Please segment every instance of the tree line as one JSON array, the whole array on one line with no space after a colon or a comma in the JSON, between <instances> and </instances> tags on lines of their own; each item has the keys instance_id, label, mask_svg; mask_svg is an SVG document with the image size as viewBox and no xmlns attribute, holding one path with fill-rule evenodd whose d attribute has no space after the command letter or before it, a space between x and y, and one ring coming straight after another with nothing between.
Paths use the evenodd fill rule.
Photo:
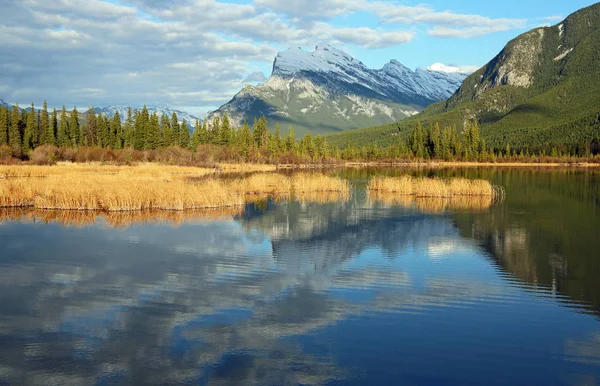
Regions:
<instances>
[{"instance_id":1,"label":"tree line","mask_svg":"<svg viewBox=\"0 0 600 386\"><path fill-rule=\"evenodd\" d=\"M502 149L489 148L480 134L477 120L466 122L462 130L458 130L456 126L441 127L437 122L425 129L419 121L408 136L396 132L397 140L386 147L352 143L347 138L344 147L332 146L327 143L327 137L306 133L301 139L296 139L294 128L290 126L286 135L282 135L280 125L275 123L274 130L270 130L266 117L255 119L251 127L246 121L237 128L226 115L218 116L211 120L196 121L191 128L188 122L179 120L175 113L169 116L152 113L145 106L141 109L128 108L126 116L122 118L118 112L111 117L106 114L97 114L92 106L86 113L79 113L76 108L68 112L64 106L59 112L55 109L49 112L45 101L42 109L36 111L33 103L30 109L21 109L16 105L12 107L0 107L0 146L9 146L14 157L25 158L33 150L46 144L62 148L97 147L115 150L125 149L148 150L177 147L194 151L200 149L218 154L219 160L232 159L249 162L320 162L340 160L355 161L367 161L413 159L427 159L473 161L494 161L500 158L520 156L529 158L530 154L517 154L507 145ZM556 157L565 156L562 152L553 150L551 156Z\"/></svg>"}]
</instances>

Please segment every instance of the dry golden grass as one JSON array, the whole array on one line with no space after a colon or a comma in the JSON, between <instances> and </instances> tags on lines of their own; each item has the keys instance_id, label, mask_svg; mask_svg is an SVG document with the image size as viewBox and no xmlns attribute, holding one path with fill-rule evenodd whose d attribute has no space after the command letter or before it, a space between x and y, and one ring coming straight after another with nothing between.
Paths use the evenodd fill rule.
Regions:
<instances>
[{"instance_id":1,"label":"dry golden grass","mask_svg":"<svg viewBox=\"0 0 600 386\"><path fill-rule=\"evenodd\" d=\"M277 165L255 164L240 164L224 163L220 163L219 166L223 172L241 172L239 173L248 172L268 172L277 171Z\"/></svg>"},{"instance_id":2,"label":"dry golden grass","mask_svg":"<svg viewBox=\"0 0 600 386\"><path fill-rule=\"evenodd\" d=\"M462 178L444 179L403 176L397 178L379 177L375 177L370 180L367 188L370 192L385 193L394 193L398 195L405 195L419 197L429 197L446 198L458 196L488 196L498 200L503 195L503 191L501 187L493 186L490 182L483 180L473 180Z\"/></svg>"},{"instance_id":3,"label":"dry golden grass","mask_svg":"<svg viewBox=\"0 0 600 386\"><path fill-rule=\"evenodd\" d=\"M323 174L315 173L296 173L291 178L292 190L297 193L324 192L339 192L346 193L350 191L350 185L348 181L340 178L331 177Z\"/></svg>"},{"instance_id":4,"label":"dry golden grass","mask_svg":"<svg viewBox=\"0 0 600 386\"><path fill-rule=\"evenodd\" d=\"M56 165L49 166L27 165L0 165L0 180L11 178L46 177L54 175L74 175L79 176L93 174L118 174L142 176L164 177L180 175L193 176L203 176L214 172L214 169L180 166L176 166L153 163L142 163L132 166L107 165L99 163L77 163L61 162Z\"/></svg>"},{"instance_id":5,"label":"dry golden grass","mask_svg":"<svg viewBox=\"0 0 600 386\"><path fill-rule=\"evenodd\" d=\"M0 168L0 173L4 173L5 178L0 181L0 207L31 207L41 209L74 210L129 211L162 210L182 210L236 206L242 205L249 200L247 196L254 194L288 194L292 192L337 192L341 194L348 194L350 189L347 181L319 174L300 174L290 177L275 173L254 174L248 177L235 179L223 179L207 176L211 170L205 169L147 164L132 166L68 165L54 166L24 166L5 168Z\"/></svg>"}]
</instances>

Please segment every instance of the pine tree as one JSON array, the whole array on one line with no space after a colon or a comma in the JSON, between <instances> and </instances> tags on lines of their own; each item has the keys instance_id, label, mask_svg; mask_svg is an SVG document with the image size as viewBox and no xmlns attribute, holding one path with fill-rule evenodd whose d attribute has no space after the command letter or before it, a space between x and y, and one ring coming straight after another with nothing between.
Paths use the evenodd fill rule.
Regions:
<instances>
[{"instance_id":1,"label":"pine tree","mask_svg":"<svg viewBox=\"0 0 600 386\"><path fill-rule=\"evenodd\" d=\"M245 157L247 157L249 153L249 149L251 148L253 141L253 139L251 131L249 126L248 125L246 120L244 120L244 122L240 131L239 136L239 141L240 145L242 148L242 152Z\"/></svg>"},{"instance_id":2,"label":"pine tree","mask_svg":"<svg viewBox=\"0 0 600 386\"><path fill-rule=\"evenodd\" d=\"M312 159L314 159L316 152L315 145L312 137L310 133L306 133L304 137L302 138L300 148L301 146L301 153L308 156Z\"/></svg>"},{"instance_id":3,"label":"pine tree","mask_svg":"<svg viewBox=\"0 0 600 386\"><path fill-rule=\"evenodd\" d=\"M57 113L56 109L53 109L53 111L50 116L49 123L47 130L46 137L45 135L46 142L47 144L55 146L57 144L56 141L56 135L58 123L57 122Z\"/></svg>"},{"instance_id":4,"label":"pine tree","mask_svg":"<svg viewBox=\"0 0 600 386\"><path fill-rule=\"evenodd\" d=\"M209 131L209 124L207 120L204 120L204 122L202 122L200 137L200 143L203 144L208 144L209 142L210 135Z\"/></svg>"},{"instance_id":5,"label":"pine tree","mask_svg":"<svg viewBox=\"0 0 600 386\"><path fill-rule=\"evenodd\" d=\"M161 143L162 147L168 147L173 145L173 132L170 125L169 118L166 114L162 114L160 121Z\"/></svg>"},{"instance_id":6,"label":"pine tree","mask_svg":"<svg viewBox=\"0 0 600 386\"><path fill-rule=\"evenodd\" d=\"M71 146L75 147L81 144L81 136L79 122L79 115L75 106L70 115L69 120L69 137L71 141Z\"/></svg>"},{"instance_id":7,"label":"pine tree","mask_svg":"<svg viewBox=\"0 0 600 386\"><path fill-rule=\"evenodd\" d=\"M462 142L460 137L457 132L456 126L454 125L452 126L451 139L451 150L455 157L459 157L462 156Z\"/></svg>"},{"instance_id":8,"label":"pine tree","mask_svg":"<svg viewBox=\"0 0 600 386\"><path fill-rule=\"evenodd\" d=\"M8 136L8 144L13 148L13 152L21 150L22 146L22 119L18 105L14 105L12 110L10 126Z\"/></svg>"},{"instance_id":9,"label":"pine tree","mask_svg":"<svg viewBox=\"0 0 600 386\"><path fill-rule=\"evenodd\" d=\"M90 137L91 142L86 142L90 145L94 146L107 147L109 139L108 138L109 127L106 125L106 121L102 113L95 116L95 128L96 134Z\"/></svg>"},{"instance_id":10,"label":"pine tree","mask_svg":"<svg viewBox=\"0 0 600 386\"><path fill-rule=\"evenodd\" d=\"M286 139L286 150L289 152L294 152L298 149L296 149L296 145L295 132L292 126L290 126L287 138Z\"/></svg>"},{"instance_id":11,"label":"pine tree","mask_svg":"<svg viewBox=\"0 0 600 386\"><path fill-rule=\"evenodd\" d=\"M200 141L201 135L202 126L199 121L200 120L196 120L194 127L194 128L190 141L190 147L194 152L200 143L201 145L201 139Z\"/></svg>"},{"instance_id":12,"label":"pine tree","mask_svg":"<svg viewBox=\"0 0 600 386\"><path fill-rule=\"evenodd\" d=\"M221 124L220 115L219 117L218 115L214 117L211 128L208 133L209 134L208 139L208 143L211 144L219 144L220 136Z\"/></svg>"},{"instance_id":13,"label":"pine tree","mask_svg":"<svg viewBox=\"0 0 600 386\"><path fill-rule=\"evenodd\" d=\"M31 112L27 112L27 116L25 130L23 136L23 144L22 149L24 153L26 153L33 149L34 145L35 137L35 133L37 132L35 112L34 105L32 104Z\"/></svg>"},{"instance_id":14,"label":"pine tree","mask_svg":"<svg viewBox=\"0 0 600 386\"><path fill-rule=\"evenodd\" d=\"M128 107L127 112L127 117L125 123L123 127L123 137L124 147L133 147L133 143L134 141L133 137L134 133L133 131L134 125L134 115L131 108L132 107Z\"/></svg>"},{"instance_id":15,"label":"pine tree","mask_svg":"<svg viewBox=\"0 0 600 386\"><path fill-rule=\"evenodd\" d=\"M327 156L327 148L326 141L319 133L315 138L314 142L315 146L315 155L319 158L323 158Z\"/></svg>"},{"instance_id":16,"label":"pine tree","mask_svg":"<svg viewBox=\"0 0 600 386\"><path fill-rule=\"evenodd\" d=\"M417 126L413 131L411 137L410 143L411 149L414 155L418 158L422 159L426 157L425 150L425 143L424 145L425 140L424 135L420 121L417 121Z\"/></svg>"},{"instance_id":17,"label":"pine tree","mask_svg":"<svg viewBox=\"0 0 600 386\"><path fill-rule=\"evenodd\" d=\"M122 124L120 115L118 111L116 111L112 119L110 124L111 138L111 147L114 149L122 149L124 145L124 136Z\"/></svg>"},{"instance_id":18,"label":"pine tree","mask_svg":"<svg viewBox=\"0 0 600 386\"><path fill-rule=\"evenodd\" d=\"M258 148L265 148L268 144L268 126L267 121L265 116L262 116L259 120L255 120L253 130L253 135L255 143Z\"/></svg>"},{"instance_id":19,"label":"pine tree","mask_svg":"<svg viewBox=\"0 0 600 386\"><path fill-rule=\"evenodd\" d=\"M190 144L190 133L189 128L185 120L183 120L181 126L179 142L180 146L184 148L189 148Z\"/></svg>"},{"instance_id":20,"label":"pine tree","mask_svg":"<svg viewBox=\"0 0 600 386\"><path fill-rule=\"evenodd\" d=\"M232 139L232 130L229 118L228 118L227 114L224 114L222 118L221 123L218 143L222 145L228 145L231 143Z\"/></svg>"},{"instance_id":21,"label":"pine tree","mask_svg":"<svg viewBox=\"0 0 600 386\"><path fill-rule=\"evenodd\" d=\"M160 145L160 125L158 116L155 111L150 117L148 128L147 138L145 148L148 149L157 149Z\"/></svg>"},{"instance_id":22,"label":"pine tree","mask_svg":"<svg viewBox=\"0 0 600 386\"><path fill-rule=\"evenodd\" d=\"M98 118L96 115L94 107L93 106L88 109L86 114L85 125L83 128L83 135L81 139L81 143L85 146L94 146L99 144L98 126L99 123Z\"/></svg>"},{"instance_id":23,"label":"pine tree","mask_svg":"<svg viewBox=\"0 0 600 386\"><path fill-rule=\"evenodd\" d=\"M8 109L0 106L0 146L3 145L7 145L8 143L9 122L8 115Z\"/></svg>"},{"instance_id":24,"label":"pine tree","mask_svg":"<svg viewBox=\"0 0 600 386\"><path fill-rule=\"evenodd\" d=\"M43 145L46 144L50 144L52 141L49 134L51 133L49 132L50 126L50 122L48 110L46 101L44 101L43 107L40 113L39 126L39 144Z\"/></svg>"},{"instance_id":25,"label":"pine tree","mask_svg":"<svg viewBox=\"0 0 600 386\"><path fill-rule=\"evenodd\" d=\"M176 146L180 144L179 139L180 141L180 127L178 118L176 114L177 113L173 113L171 119L171 129L173 136L171 143L171 144Z\"/></svg>"},{"instance_id":26,"label":"pine tree","mask_svg":"<svg viewBox=\"0 0 600 386\"><path fill-rule=\"evenodd\" d=\"M279 152L283 150L282 137L281 139L280 126L278 122L277 122L275 127L274 142L274 146L276 150L276 152Z\"/></svg>"},{"instance_id":27,"label":"pine tree","mask_svg":"<svg viewBox=\"0 0 600 386\"><path fill-rule=\"evenodd\" d=\"M68 127L67 114L65 106L63 105L58 123L57 132L56 139L57 137L57 145L60 147L66 147L70 146L69 131Z\"/></svg>"},{"instance_id":28,"label":"pine tree","mask_svg":"<svg viewBox=\"0 0 600 386\"><path fill-rule=\"evenodd\" d=\"M145 104L141 111L137 113L134 122L134 138L133 145L136 150L143 150L147 148L149 127L150 125L150 119L149 112Z\"/></svg>"},{"instance_id":29,"label":"pine tree","mask_svg":"<svg viewBox=\"0 0 600 386\"><path fill-rule=\"evenodd\" d=\"M442 158L443 154L441 142L442 142L441 135L440 127L438 122L436 122L434 126L432 134L431 139L433 145L433 149L432 153L433 157L438 158Z\"/></svg>"}]
</instances>

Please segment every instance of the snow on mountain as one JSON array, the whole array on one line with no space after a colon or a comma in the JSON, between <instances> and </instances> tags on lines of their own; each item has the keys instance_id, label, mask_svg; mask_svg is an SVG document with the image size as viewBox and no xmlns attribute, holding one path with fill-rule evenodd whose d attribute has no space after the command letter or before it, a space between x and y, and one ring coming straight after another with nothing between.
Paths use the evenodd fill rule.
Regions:
<instances>
[{"instance_id":1,"label":"snow on mountain","mask_svg":"<svg viewBox=\"0 0 600 386\"><path fill-rule=\"evenodd\" d=\"M164 114L171 118L172 114L175 112L180 122L185 121L189 124L194 124L196 120L201 120L200 118L194 115L184 111L173 109L169 107L165 106L159 106L155 107L147 107L150 114L156 113L159 117ZM104 107L94 107L95 114L102 114L107 115L112 118L117 111L122 119L126 119L128 112L128 107L120 105L111 105ZM132 112L136 109L141 111L142 107L133 109L132 107Z\"/></svg>"},{"instance_id":2,"label":"snow on mountain","mask_svg":"<svg viewBox=\"0 0 600 386\"><path fill-rule=\"evenodd\" d=\"M209 114L209 118L226 113L238 124L245 119L249 121L262 115L284 123L289 123L306 131L317 132L332 132L364 126L394 122L415 114L430 104L446 99L457 90L468 75L459 68L437 64L424 69L411 70L394 59L380 69L371 69L350 55L327 44L319 43L311 53L300 48L291 48L278 54L274 60L272 74L266 82L257 86L246 86L229 102L213 113Z\"/></svg>"}]
</instances>

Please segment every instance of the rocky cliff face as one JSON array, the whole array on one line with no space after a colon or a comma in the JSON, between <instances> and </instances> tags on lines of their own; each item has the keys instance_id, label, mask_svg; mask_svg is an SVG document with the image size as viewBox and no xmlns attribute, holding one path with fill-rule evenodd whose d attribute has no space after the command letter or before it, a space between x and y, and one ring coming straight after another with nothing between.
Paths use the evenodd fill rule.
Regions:
<instances>
[{"instance_id":1,"label":"rocky cliff face","mask_svg":"<svg viewBox=\"0 0 600 386\"><path fill-rule=\"evenodd\" d=\"M350 55L327 44L318 44L313 52L306 52L299 48L294 48L278 54L274 61L272 74L266 82L257 86L246 86L229 102L208 117L226 114L238 125L245 119L249 121L264 115L270 120L279 122L283 125L293 125L297 132L325 133L397 121L413 115L430 104L449 97L459 86L467 75L456 68L439 65L429 69L410 70L394 59L380 69L370 69Z\"/></svg>"},{"instance_id":2,"label":"rocky cliff face","mask_svg":"<svg viewBox=\"0 0 600 386\"><path fill-rule=\"evenodd\" d=\"M569 56L573 55L574 50L582 50L580 43L591 38L592 34L600 28L600 3L580 10L570 16L562 22L552 27L537 28L521 35L509 42L501 52L486 65L466 79L462 85L448 101L446 109L450 109L464 102L488 98L491 96L487 91L505 86L517 88L518 97L511 96L508 104L505 95L499 97L498 92L492 93L495 103L484 102L491 110L508 111L529 97L539 94L559 84L568 74Z\"/></svg>"}]
</instances>

